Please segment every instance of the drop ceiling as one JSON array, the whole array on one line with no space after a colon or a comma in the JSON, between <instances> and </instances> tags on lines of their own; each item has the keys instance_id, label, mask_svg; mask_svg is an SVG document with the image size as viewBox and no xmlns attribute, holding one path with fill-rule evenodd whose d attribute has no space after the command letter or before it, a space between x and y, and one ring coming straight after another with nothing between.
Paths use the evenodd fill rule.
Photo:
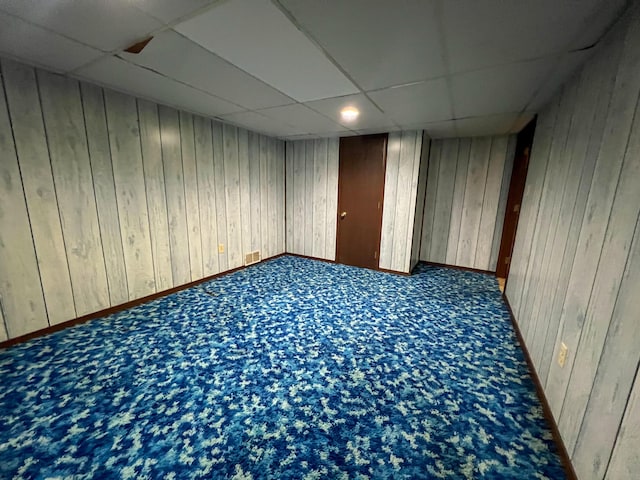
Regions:
<instances>
[{"instance_id":1,"label":"drop ceiling","mask_svg":"<svg viewBox=\"0 0 640 480\"><path fill-rule=\"evenodd\" d=\"M592 47L624 10L626 0L240 0L213 1L209 0L0 0L0 55L162 103L280 138L291 139L351 135L408 129L425 129L433 138L518 132L593 51ZM362 114L352 123L341 121L339 111L346 106L356 106ZM128 46L149 37L154 37L139 55L123 52Z\"/></svg>"}]
</instances>

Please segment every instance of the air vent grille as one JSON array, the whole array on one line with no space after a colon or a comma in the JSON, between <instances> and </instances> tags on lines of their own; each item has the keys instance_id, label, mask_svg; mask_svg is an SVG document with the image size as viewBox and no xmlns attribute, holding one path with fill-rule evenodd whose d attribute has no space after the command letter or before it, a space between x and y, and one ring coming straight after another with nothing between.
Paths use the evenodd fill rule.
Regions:
<instances>
[{"instance_id":1,"label":"air vent grille","mask_svg":"<svg viewBox=\"0 0 640 480\"><path fill-rule=\"evenodd\" d=\"M261 261L260 251L256 251L245 254L245 266L257 263Z\"/></svg>"}]
</instances>

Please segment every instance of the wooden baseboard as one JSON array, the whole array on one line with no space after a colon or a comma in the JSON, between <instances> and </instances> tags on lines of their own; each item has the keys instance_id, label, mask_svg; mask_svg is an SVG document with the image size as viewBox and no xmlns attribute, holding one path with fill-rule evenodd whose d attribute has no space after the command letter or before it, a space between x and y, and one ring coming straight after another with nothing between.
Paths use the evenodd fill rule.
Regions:
<instances>
[{"instance_id":1,"label":"wooden baseboard","mask_svg":"<svg viewBox=\"0 0 640 480\"><path fill-rule=\"evenodd\" d=\"M307 259L320 261L328 263L337 264L336 260L330 260L306 255L291 253L287 253L286 255ZM368 268L366 269L387 273L404 276L410 276L410 274L405 272L398 271L381 268L370 269ZM365 267L356 267L359 268L367 268Z\"/></svg>"},{"instance_id":2,"label":"wooden baseboard","mask_svg":"<svg viewBox=\"0 0 640 480\"><path fill-rule=\"evenodd\" d=\"M425 264L429 266L447 268L464 271L493 275L495 276L495 271L492 271L460 266L441 263L425 261L419 261L419 263Z\"/></svg>"},{"instance_id":3,"label":"wooden baseboard","mask_svg":"<svg viewBox=\"0 0 640 480\"><path fill-rule=\"evenodd\" d=\"M238 267L178 286L118 305L66 321L13 338L0 342L0 348L6 348L18 344L84 323L93 319L104 317L154 300L200 284L238 271L253 265ZM309 256L285 252L280 254L263 259L262 261L270 260L287 255L330 263L337 263L333 260L330 260ZM408 275L407 273L381 269L377 269L380 271L402 275Z\"/></svg>"},{"instance_id":4,"label":"wooden baseboard","mask_svg":"<svg viewBox=\"0 0 640 480\"><path fill-rule=\"evenodd\" d=\"M286 255L295 257L307 259L319 261L332 264L336 264L335 260L326 259L318 257L310 256L306 255L287 252Z\"/></svg>"},{"instance_id":5,"label":"wooden baseboard","mask_svg":"<svg viewBox=\"0 0 640 480\"><path fill-rule=\"evenodd\" d=\"M165 290L118 305L63 322L1 342L0 343L0 348L6 348L18 344L74 326L84 323L90 320L110 315L154 300L203 283L250 267L257 264L246 266L241 266L181 285ZM263 261L271 260L288 254L282 253L262 260Z\"/></svg>"},{"instance_id":6,"label":"wooden baseboard","mask_svg":"<svg viewBox=\"0 0 640 480\"><path fill-rule=\"evenodd\" d=\"M409 273L393 270L385 269L383 268L379 268L376 270L385 273L386 273L408 277L412 275Z\"/></svg>"},{"instance_id":7,"label":"wooden baseboard","mask_svg":"<svg viewBox=\"0 0 640 480\"><path fill-rule=\"evenodd\" d=\"M565 446L545 394L541 383L516 320L509 302L505 294L503 292L502 297L508 309L511 321L518 341L521 347L536 389L537 394L543 408L544 415L550 428L568 480L577 480L577 476L572 464L567 450Z\"/></svg>"}]
</instances>

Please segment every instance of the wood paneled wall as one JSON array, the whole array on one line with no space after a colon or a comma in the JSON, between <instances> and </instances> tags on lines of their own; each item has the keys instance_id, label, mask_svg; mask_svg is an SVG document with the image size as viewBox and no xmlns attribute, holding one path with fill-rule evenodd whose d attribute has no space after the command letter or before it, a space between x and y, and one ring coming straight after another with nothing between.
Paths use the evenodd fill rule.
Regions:
<instances>
[{"instance_id":1,"label":"wood paneled wall","mask_svg":"<svg viewBox=\"0 0 640 480\"><path fill-rule=\"evenodd\" d=\"M624 16L599 46L594 56L574 77L540 114L534 142L511 270L506 292L579 478L621 480L636 478L640 467L638 448L640 425L640 347L640 295L640 112L638 108L640 85L640 4L635 2L634 10ZM556 361L561 341L568 346L568 357L563 369Z\"/></svg>"},{"instance_id":2,"label":"wood paneled wall","mask_svg":"<svg viewBox=\"0 0 640 480\"><path fill-rule=\"evenodd\" d=\"M431 142L430 138L425 131L423 134L419 170L417 194L416 195L416 206L414 220L411 251L409 271L412 271L419 261L421 244L424 213L426 194L427 179Z\"/></svg>"},{"instance_id":3,"label":"wood paneled wall","mask_svg":"<svg viewBox=\"0 0 640 480\"><path fill-rule=\"evenodd\" d=\"M387 152L387 158L384 193L382 229L379 266L384 269L408 273L411 266L411 257L415 227L414 223L418 190L419 171L421 159L423 132L418 131L389 132Z\"/></svg>"},{"instance_id":4,"label":"wood paneled wall","mask_svg":"<svg viewBox=\"0 0 640 480\"><path fill-rule=\"evenodd\" d=\"M495 271L502 233L502 229L515 150L516 136L511 136L438 139L432 142L429 161L420 253L420 260L486 270Z\"/></svg>"},{"instance_id":5,"label":"wood paneled wall","mask_svg":"<svg viewBox=\"0 0 640 480\"><path fill-rule=\"evenodd\" d=\"M339 150L339 138L292 141L286 142L286 252L335 261L336 244Z\"/></svg>"},{"instance_id":6,"label":"wood paneled wall","mask_svg":"<svg viewBox=\"0 0 640 480\"><path fill-rule=\"evenodd\" d=\"M286 142L286 222L287 252L331 260L335 260L336 238L339 154L339 138L328 139L292 141ZM412 131L390 133L388 142L380 258L380 267L403 272L409 272L414 224L422 132Z\"/></svg>"},{"instance_id":7,"label":"wood paneled wall","mask_svg":"<svg viewBox=\"0 0 640 480\"><path fill-rule=\"evenodd\" d=\"M260 250L264 258L284 252L284 143L254 133L36 69L8 60L1 60L0 87L0 339L12 338L242 265L247 251ZM218 243L225 244L225 253L218 254Z\"/></svg>"}]
</instances>

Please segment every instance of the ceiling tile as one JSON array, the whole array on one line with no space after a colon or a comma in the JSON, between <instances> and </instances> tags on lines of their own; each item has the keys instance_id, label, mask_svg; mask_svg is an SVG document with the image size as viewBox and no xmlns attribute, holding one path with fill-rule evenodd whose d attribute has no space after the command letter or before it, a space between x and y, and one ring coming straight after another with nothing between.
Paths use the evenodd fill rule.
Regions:
<instances>
[{"instance_id":1,"label":"ceiling tile","mask_svg":"<svg viewBox=\"0 0 640 480\"><path fill-rule=\"evenodd\" d=\"M540 111L557 92L564 83L568 81L573 74L577 73L580 67L594 52L593 49L588 51L576 52L564 55L558 58L546 79L542 80L535 90L531 90L530 100L527 104L527 110L532 111Z\"/></svg>"},{"instance_id":2,"label":"ceiling tile","mask_svg":"<svg viewBox=\"0 0 640 480\"><path fill-rule=\"evenodd\" d=\"M509 133L513 125L518 120L520 113L506 113L508 114L493 115L470 118L460 119L456 119L456 129L459 137L485 136L494 135L501 135Z\"/></svg>"},{"instance_id":3,"label":"ceiling tile","mask_svg":"<svg viewBox=\"0 0 640 480\"><path fill-rule=\"evenodd\" d=\"M362 135L369 135L374 134L387 133L401 130L401 128L397 126L392 126L394 127L384 128L376 128L364 129L356 131L355 134Z\"/></svg>"},{"instance_id":4,"label":"ceiling tile","mask_svg":"<svg viewBox=\"0 0 640 480\"><path fill-rule=\"evenodd\" d=\"M443 1L443 25L449 58L451 73L466 71L561 53L567 51L569 44L586 25L585 22L603 0L560 1L556 0L514 0L508 1L500 0Z\"/></svg>"},{"instance_id":5,"label":"ceiling tile","mask_svg":"<svg viewBox=\"0 0 640 480\"><path fill-rule=\"evenodd\" d=\"M221 4L175 27L176 30L242 69L291 97L301 102L353 93L357 93L357 89L301 31L296 28L282 12L268 0L232 0Z\"/></svg>"},{"instance_id":6,"label":"ceiling tile","mask_svg":"<svg viewBox=\"0 0 640 480\"><path fill-rule=\"evenodd\" d=\"M320 132L316 135L321 138L330 138L343 137L356 136L361 134L360 132L353 130L344 130L346 131L328 132ZM385 129L386 130L378 130L378 133L389 131Z\"/></svg>"},{"instance_id":7,"label":"ceiling tile","mask_svg":"<svg viewBox=\"0 0 640 480\"><path fill-rule=\"evenodd\" d=\"M307 134L306 130L291 126L277 120L268 117L259 113L249 111L247 112L241 112L225 115L221 115L220 118L225 121L245 128L254 131L274 136L283 136L303 134Z\"/></svg>"},{"instance_id":8,"label":"ceiling tile","mask_svg":"<svg viewBox=\"0 0 640 480\"><path fill-rule=\"evenodd\" d=\"M1 0L0 5L0 10L10 13L35 24L46 28L90 46L106 51L124 48L135 42L144 38L151 32L161 26L159 22L133 7L131 1L125 0L93 1L61 0L35 0L13 1Z\"/></svg>"},{"instance_id":9,"label":"ceiling tile","mask_svg":"<svg viewBox=\"0 0 640 480\"><path fill-rule=\"evenodd\" d=\"M357 130L373 128L390 128L395 126L392 120L386 116L363 94L337 97L309 102L305 103L305 105L341 124L345 127L353 130ZM360 112L360 114L355 121L349 122L342 120L340 113L341 109L348 106L356 107Z\"/></svg>"},{"instance_id":10,"label":"ceiling tile","mask_svg":"<svg viewBox=\"0 0 640 480\"><path fill-rule=\"evenodd\" d=\"M213 5L217 0L182 0L178 1L174 0L136 0L135 6L141 10L165 23L170 23L193 13L209 5Z\"/></svg>"},{"instance_id":11,"label":"ceiling tile","mask_svg":"<svg viewBox=\"0 0 640 480\"><path fill-rule=\"evenodd\" d=\"M296 20L351 76L365 91L437 77L446 73L442 57L435 10L435 2L430 0L393 2L381 0L329 0L321 1L295 0L279 0Z\"/></svg>"},{"instance_id":12,"label":"ceiling tile","mask_svg":"<svg viewBox=\"0 0 640 480\"><path fill-rule=\"evenodd\" d=\"M302 135L292 135L283 137L283 139L287 140L288 141L309 140L321 138L317 135L305 134Z\"/></svg>"},{"instance_id":13,"label":"ceiling tile","mask_svg":"<svg viewBox=\"0 0 640 480\"><path fill-rule=\"evenodd\" d=\"M121 56L132 62L152 69L169 77L176 79L251 110L294 103L294 100L286 96L215 55L188 39L173 31L168 30L154 38L141 53L136 55L122 52Z\"/></svg>"},{"instance_id":14,"label":"ceiling tile","mask_svg":"<svg viewBox=\"0 0 640 480\"><path fill-rule=\"evenodd\" d=\"M627 0L608 0L599 2L600 4L582 24L579 35L574 38L569 46L569 51L582 49L593 45L599 41L607 31L613 22L624 12L625 8L631 3Z\"/></svg>"},{"instance_id":15,"label":"ceiling tile","mask_svg":"<svg viewBox=\"0 0 640 480\"><path fill-rule=\"evenodd\" d=\"M513 124L509 133L519 133L534 117L536 113L530 112L525 112L518 116Z\"/></svg>"},{"instance_id":16,"label":"ceiling tile","mask_svg":"<svg viewBox=\"0 0 640 480\"><path fill-rule=\"evenodd\" d=\"M402 130L425 130L428 136L433 139L442 138L458 137L455 120L447 120L449 121L438 122L434 122L422 124L402 126Z\"/></svg>"},{"instance_id":17,"label":"ceiling tile","mask_svg":"<svg viewBox=\"0 0 640 480\"><path fill-rule=\"evenodd\" d=\"M143 98L149 99L160 103L207 116L216 116L243 110L242 108L153 72L112 56L109 56L76 71L74 75L111 88Z\"/></svg>"},{"instance_id":18,"label":"ceiling tile","mask_svg":"<svg viewBox=\"0 0 640 480\"><path fill-rule=\"evenodd\" d=\"M501 113L522 111L531 97L531 93L536 90L549 74L556 60L552 58L523 62L456 75L452 77L453 106L456 118L480 116Z\"/></svg>"},{"instance_id":19,"label":"ceiling tile","mask_svg":"<svg viewBox=\"0 0 640 480\"><path fill-rule=\"evenodd\" d=\"M91 61L104 54L99 51L85 46L9 15L0 12L0 53L18 59L59 72L67 72Z\"/></svg>"},{"instance_id":20,"label":"ceiling tile","mask_svg":"<svg viewBox=\"0 0 640 480\"><path fill-rule=\"evenodd\" d=\"M446 82L443 78L411 85L386 89L367 93L372 100L378 104L390 118L400 125L432 122L451 119L452 114Z\"/></svg>"},{"instance_id":21,"label":"ceiling tile","mask_svg":"<svg viewBox=\"0 0 640 480\"><path fill-rule=\"evenodd\" d=\"M334 132L346 130L337 123L333 122L325 117L301 104L295 104L280 107L276 107L260 110L260 113L288 125L293 126L308 133L315 134L318 132Z\"/></svg>"}]
</instances>

